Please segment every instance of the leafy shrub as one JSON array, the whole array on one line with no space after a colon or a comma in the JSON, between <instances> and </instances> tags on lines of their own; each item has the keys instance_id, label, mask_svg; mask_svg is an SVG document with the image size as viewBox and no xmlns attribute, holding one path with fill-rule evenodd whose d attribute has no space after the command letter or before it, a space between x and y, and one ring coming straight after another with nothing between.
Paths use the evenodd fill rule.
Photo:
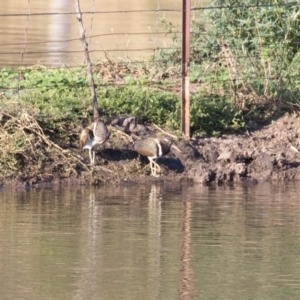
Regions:
<instances>
[{"instance_id":1,"label":"leafy shrub","mask_svg":"<svg viewBox=\"0 0 300 300\"><path fill-rule=\"evenodd\" d=\"M197 90L211 105L196 102L191 104L194 109L196 105L206 105L205 112L206 118L211 117L211 121L215 120L215 112L214 108L217 103L221 105L220 99L225 99L227 104L231 103L231 108L246 118L256 116L261 120L271 118L273 114L281 113L286 110L291 110L295 104L299 107L299 86L300 70L298 66L299 60L300 22L299 5L293 1L276 0L259 0L254 3L250 0L211 0L208 8L203 12L194 15L191 33L191 48L190 79L192 83L200 85ZM173 25L165 21L163 25L168 28L174 42L179 46L180 35L173 31ZM163 51L162 56L165 60L168 54L171 62L175 60L178 51ZM191 119L193 119L195 111L200 111L204 108L199 107L191 111ZM224 124L224 128L229 127L232 118L228 117L228 124ZM197 126L198 121L192 126Z\"/></svg>"},{"instance_id":2,"label":"leafy shrub","mask_svg":"<svg viewBox=\"0 0 300 300\"><path fill-rule=\"evenodd\" d=\"M162 91L156 91L150 90L146 87L143 88L134 86L126 86L117 88L111 87L101 88L97 90L98 97L101 104L101 108L107 115L117 115L121 114L134 115L147 122L153 122L159 125L166 125L174 128L180 125L180 119L179 100L177 95L173 93Z\"/></svg>"}]
</instances>

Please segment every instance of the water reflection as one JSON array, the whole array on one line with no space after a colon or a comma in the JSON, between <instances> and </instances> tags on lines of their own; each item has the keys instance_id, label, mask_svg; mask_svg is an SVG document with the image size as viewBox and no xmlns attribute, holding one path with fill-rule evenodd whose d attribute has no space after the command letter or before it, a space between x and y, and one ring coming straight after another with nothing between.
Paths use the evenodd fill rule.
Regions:
<instances>
[{"instance_id":1,"label":"water reflection","mask_svg":"<svg viewBox=\"0 0 300 300\"><path fill-rule=\"evenodd\" d=\"M147 286L147 293L149 296L152 295L153 299L159 299L159 293L161 281L161 263L160 261L161 253L161 201L162 199L160 191L161 186L152 185L149 193L148 208L148 219L147 234L149 238L147 240L147 246L149 265L149 270L154 270L151 272L149 272L149 278ZM153 295L153 291L155 291Z\"/></svg>"},{"instance_id":2,"label":"water reflection","mask_svg":"<svg viewBox=\"0 0 300 300\"><path fill-rule=\"evenodd\" d=\"M284 184L266 184L253 187L206 186L154 185L146 186L90 189L80 188L19 191L1 191L0 196L0 273L1 299L173 299L297 299L300 286L300 238L299 187L297 183Z\"/></svg>"},{"instance_id":3,"label":"water reflection","mask_svg":"<svg viewBox=\"0 0 300 300\"><path fill-rule=\"evenodd\" d=\"M182 234L181 257L181 285L179 293L182 299L192 299L192 271L190 263L191 259L191 226L192 204L187 194L187 199L184 199L183 206L182 230Z\"/></svg>"}]
</instances>

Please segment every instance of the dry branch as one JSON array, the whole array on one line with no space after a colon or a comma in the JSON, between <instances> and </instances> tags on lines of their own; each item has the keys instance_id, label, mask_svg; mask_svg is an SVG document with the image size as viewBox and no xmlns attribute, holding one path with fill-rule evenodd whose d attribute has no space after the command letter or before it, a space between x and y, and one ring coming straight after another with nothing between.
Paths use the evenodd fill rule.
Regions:
<instances>
[{"instance_id":1,"label":"dry branch","mask_svg":"<svg viewBox=\"0 0 300 300\"><path fill-rule=\"evenodd\" d=\"M133 137L119 130L115 129L115 128L110 126L110 131L115 133L115 134L123 137L131 143L133 143L134 142L132 138Z\"/></svg>"},{"instance_id":2,"label":"dry branch","mask_svg":"<svg viewBox=\"0 0 300 300\"><path fill-rule=\"evenodd\" d=\"M30 132L35 135L36 139L37 138L51 148L52 147L56 148L64 158L68 161L70 161L70 158L78 162L85 170L89 171L89 168L83 163L80 160L77 156L77 154L73 153L68 149L66 150L62 148L58 145L49 139L45 134L43 130L35 119L30 115L26 112L23 112L18 118L6 113L4 114L8 117L15 123L15 128L21 132L23 134L30 145L30 146L32 153L35 153L34 146L30 140L27 136L26 130ZM67 157L66 154L67 154L72 157Z\"/></svg>"},{"instance_id":3,"label":"dry branch","mask_svg":"<svg viewBox=\"0 0 300 300\"><path fill-rule=\"evenodd\" d=\"M93 112L93 119L95 120L99 119L99 112L97 98L95 87L92 70L92 64L90 60L88 46L88 44L86 40L85 30L83 25L82 14L80 7L79 0L75 0L77 15L77 19L79 23L79 27L81 35L80 40L81 40L84 51L85 60L87 73L91 95L92 100Z\"/></svg>"},{"instance_id":4,"label":"dry branch","mask_svg":"<svg viewBox=\"0 0 300 300\"><path fill-rule=\"evenodd\" d=\"M172 134L167 132L162 129L157 125L153 123L152 125L157 129L163 133L171 137L176 140L178 140L178 137Z\"/></svg>"}]
</instances>

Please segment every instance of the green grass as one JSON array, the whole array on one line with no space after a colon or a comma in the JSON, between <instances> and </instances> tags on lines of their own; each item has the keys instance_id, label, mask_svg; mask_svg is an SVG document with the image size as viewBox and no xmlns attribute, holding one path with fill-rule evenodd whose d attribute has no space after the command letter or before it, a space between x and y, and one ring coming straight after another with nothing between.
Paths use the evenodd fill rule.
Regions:
<instances>
[{"instance_id":1,"label":"green grass","mask_svg":"<svg viewBox=\"0 0 300 300\"><path fill-rule=\"evenodd\" d=\"M64 136L64 122L74 128L80 124L90 121L92 117L92 108L90 94L84 68L67 68L34 70L23 68L16 70L5 68L0 71L0 83L2 94L0 101L1 107L9 114L16 116L22 111L26 111L38 121L45 130L53 131ZM159 82L150 82L148 75L143 77L131 75L126 75L125 84L119 85L109 84L95 76L96 88L100 112L103 118L124 115L134 115L142 122L153 123L171 130L178 130L180 126L180 90L175 80L167 80ZM219 134L223 131L234 130L243 125L242 120L238 118L239 114L226 99L216 95L211 98L204 92L192 94L191 103L191 125L194 131L206 134ZM172 91L177 87L177 92Z\"/></svg>"}]
</instances>

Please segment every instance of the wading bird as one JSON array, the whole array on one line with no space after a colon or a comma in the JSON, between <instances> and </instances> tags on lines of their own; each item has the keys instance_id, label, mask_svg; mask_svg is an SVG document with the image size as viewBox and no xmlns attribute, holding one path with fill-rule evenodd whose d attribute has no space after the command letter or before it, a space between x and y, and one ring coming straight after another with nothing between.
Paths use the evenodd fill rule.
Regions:
<instances>
[{"instance_id":1,"label":"wading bird","mask_svg":"<svg viewBox=\"0 0 300 300\"><path fill-rule=\"evenodd\" d=\"M134 149L141 155L148 157L150 163L151 175L155 177L159 177L156 173L158 168L159 172L160 171L160 167L155 160L157 158L165 155L169 153L171 148L173 148L180 152L182 151L174 145L173 146L173 142L165 138L150 138L152 137L144 139L135 141L134 145Z\"/></svg>"},{"instance_id":2,"label":"wading bird","mask_svg":"<svg viewBox=\"0 0 300 300\"><path fill-rule=\"evenodd\" d=\"M103 144L109 138L110 134L110 133L105 124L101 121L97 120L86 127L81 132L79 140L80 140L80 145L83 149L87 149L89 150L89 154L91 165L95 165L95 151L92 150L95 146Z\"/></svg>"}]
</instances>

